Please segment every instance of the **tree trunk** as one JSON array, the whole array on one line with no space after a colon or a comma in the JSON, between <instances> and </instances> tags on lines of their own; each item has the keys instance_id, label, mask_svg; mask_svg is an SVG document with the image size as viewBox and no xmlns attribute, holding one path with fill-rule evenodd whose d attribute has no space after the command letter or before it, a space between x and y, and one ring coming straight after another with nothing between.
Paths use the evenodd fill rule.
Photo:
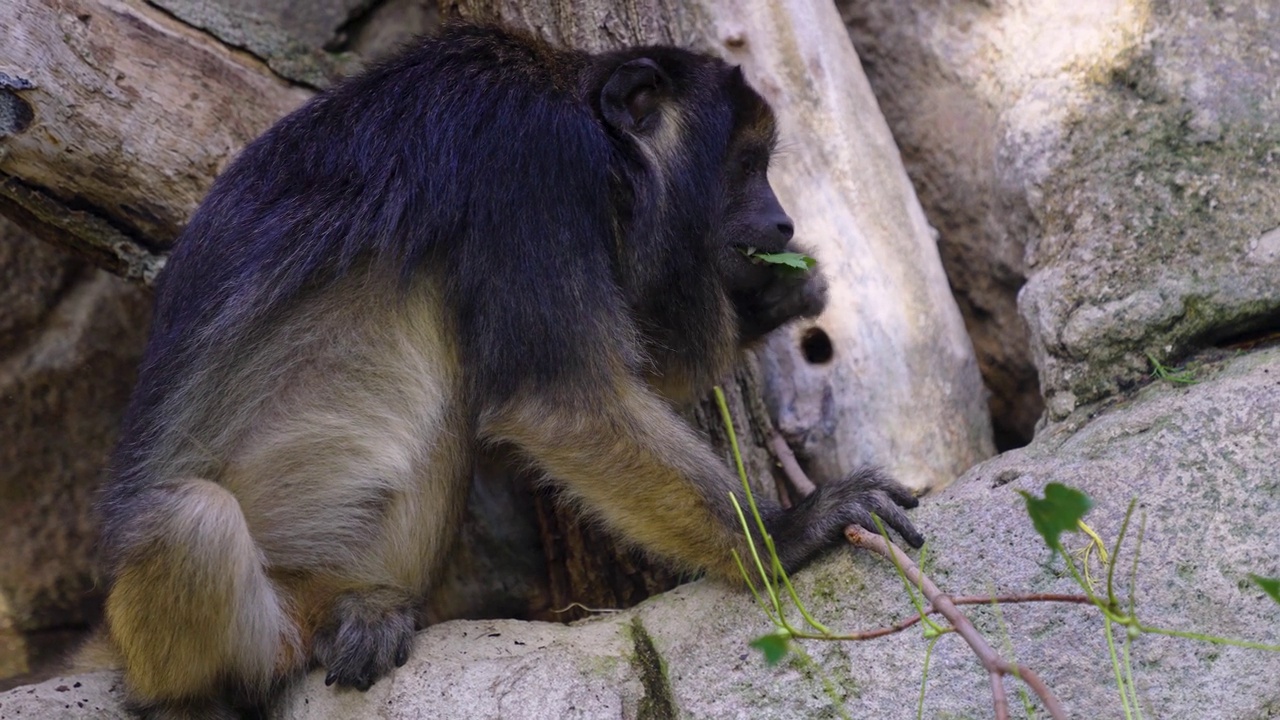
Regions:
<instances>
[{"instance_id":1,"label":"tree trunk","mask_svg":"<svg viewBox=\"0 0 1280 720\"><path fill-rule=\"evenodd\" d=\"M726 383L750 476L762 492L774 492L777 472L765 442L776 426L819 482L867 464L882 465L916 488L938 488L990 452L990 430L973 353L945 280L932 239L835 8L822 0L668 0L442 0L442 12L529 28L553 41L596 50L637 43L672 43L718 54L741 66L778 113L784 145L770 178L831 282L831 304L824 316L780 333ZM273 72L322 84L329 73L298 68L299 58L325 55L324 32L270 27L307 45L300 55L245 38L236 0L143 3L139 0L9 0L0 34L0 211L41 236L127 277L149 283L162 265L164 253L211 182L242 145L311 95L311 88ZM500 454L482 464L451 580L432 603L436 617L497 613L560 618L571 601L591 607L628 604L677 580L584 526L527 478L514 482ZM331 15L380 12L399 0L368 4L336 0L322 3ZM706 402L694 416L719 449L726 449L718 413ZM259 21L289 23L291 0L268 0ZM352 15L332 36L355 33L368 17Z\"/></svg>"}]
</instances>

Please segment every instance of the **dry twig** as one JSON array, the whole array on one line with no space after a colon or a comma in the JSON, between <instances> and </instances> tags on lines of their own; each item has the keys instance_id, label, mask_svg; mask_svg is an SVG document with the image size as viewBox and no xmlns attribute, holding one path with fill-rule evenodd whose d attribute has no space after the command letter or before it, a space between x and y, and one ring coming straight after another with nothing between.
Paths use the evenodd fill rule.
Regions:
<instances>
[{"instance_id":1,"label":"dry twig","mask_svg":"<svg viewBox=\"0 0 1280 720\"><path fill-rule=\"evenodd\" d=\"M986 641L969 620L959 609L953 600L928 579L904 552L881 536L856 526L850 526L845 529L846 538L855 546L865 548L892 560L913 584L918 587L935 610L944 617L973 650L991 677L993 700L997 720L1006 720L1008 716L1008 701L1002 679L1006 675L1013 675L1025 682L1042 702L1052 718L1056 720L1066 719L1067 715L1056 697L1037 674L1029 668L1005 661Z\"/></svg>"},{"instance_id":2,"label":"dry twig","mask_svg":"<svg viewBox=\"0 0 1280 720\"><path fill-rule=\"evenodd\" d=\"M786 440L780 433L772 432L768 440L769 446L798 496L803 497L812 493L817 488L800 466L794 454Z\"/></svg>"},{"instance_id":3,"label":"dry twig","mask_svg":"<svg viewBox=\"0 0 1280 720\"><path fill-rule=\"evenodd\" d=\"M958 596L950 599L955 606L972 605L1013 604L1040 602L1059 602L1072 604L1093 605L1092 601L1086 596L1082 595L1043 593L986 596ZM932 604L925 608L924 613L911 615L890 626L844 634L832 635L829 639L838 640L863 641L891 635L910 628L921 622L926 615L941 614Z\"/></svg>"}]
</instances>

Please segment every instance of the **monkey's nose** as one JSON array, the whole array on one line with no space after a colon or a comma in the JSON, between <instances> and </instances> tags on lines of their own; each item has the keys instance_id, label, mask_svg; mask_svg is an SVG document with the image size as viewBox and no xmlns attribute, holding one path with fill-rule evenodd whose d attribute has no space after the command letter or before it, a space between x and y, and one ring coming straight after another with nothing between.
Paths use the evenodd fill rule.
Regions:
<instances>
[{"instance_id":1,"label":"monkey's nose","mask_svg":"<svg viewBox=\"0 0 1280 720\"><path fill-rule=\"evenodd\" d=\"M765 242L765 246L771 252L779 252L794 235L794 225L790 217L779 208L775 208L771 211L767 210L755 218L755 226L760 234L760 239Z\"/></svg>"}]
</instances>

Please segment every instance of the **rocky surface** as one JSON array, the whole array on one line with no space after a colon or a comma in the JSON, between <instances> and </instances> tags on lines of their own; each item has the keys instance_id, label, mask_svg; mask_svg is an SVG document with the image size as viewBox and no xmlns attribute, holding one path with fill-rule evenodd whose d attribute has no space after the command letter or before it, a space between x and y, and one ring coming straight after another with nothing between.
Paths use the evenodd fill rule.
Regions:
<instances>
[{"instance_id":1,"label":"rocky surface","mask_svg":"<svg viewBox=\"0 0 1280 720\"><path fill-rule=\"evenodd\" d=\"M1070 592L1074 586L1031 528L1018 489L1039 493L1048 482L1062 482L1089 493L1096 505L1086 519L1106 541L1113 542L1131 497L1147 518L1135 585L1139 615L1146 624L1280 644L1280 608L1247 579L1248 572L1280 577L1280 534L1273 520L1280 514L1280 479L1275 470L1275 438L1280 436L1280 347L1206 362L1195 385L1151 384L1094 416L1074 414L1024 448L981 464L915 512L931 539L927 572L954 594ZM569 626L511 621L454 621L422 631L411 663L364 694L327 689L316 672L288 694L273 716L281 720L343 718L810 718L837 717L833 696L855 717L914 718L926 643L915 630L864 643L804 643L812 664L792 656L773 669L747 643L771 627L749 595L699 581L653 599L634 609ZM1133 666L1146 717L1266 719L1280 709L1280 654L1149 635L1134 641ZM1036 604L970 609L969 614L992 641L1041 673L1075 718L1119 717L1120 711L1099 614L1081 605ZM892 568L877 558L841 550L797 577L798 592L821 620L837 630L871 629L910 615L910 606ZM119 689L110 673L54 680L0 696L0 718L117 718ZM988 717L991 711L986 678L960 639L946 636L937 645L930 664L924 716L935 718ZM1135 551L1132 534L1120 557L1127 569ZM1083 535L1066 535L1068 549L1084 547Z\"/></svg>"},{"instance_id":2,"label":"rocky surface","mask_svg":"<svg viewBox=\"0 0 1280 720\"><path fill-rule=\"evenodd\" d=\"M942 253L996 400L997 426L1025 428L1032 402L1027 360L1034 360L1051 421L1060 421L1079 407L1126 390L1152 369L1148 354L1173 365L1205 348L1275 324L1280 314L1280 194L1274 190L1280 154L1280 101L1273 80L1280 63L1280 13L1267 1L1235 3L1022 0L940 3L923 0L841 0L840 5L933 222L940 228ZM1027 346L1011 300L1025 276L1017 304L1030 332Z\"/></svg>"}]
</instances>

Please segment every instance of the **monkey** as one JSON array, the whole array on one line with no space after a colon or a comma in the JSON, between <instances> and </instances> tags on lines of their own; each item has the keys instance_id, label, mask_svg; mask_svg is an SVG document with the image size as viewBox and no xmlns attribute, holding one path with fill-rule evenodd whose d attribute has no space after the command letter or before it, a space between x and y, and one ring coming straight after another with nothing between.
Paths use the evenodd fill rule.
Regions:
<instances>
[{"instance_id":1,"label":"monkey","mask_svg":"<svg viewBox=\"0 0 1280 720\"><path fill-rule=\"evenodd\" d=\"M106 643L120 658L131 709L152 718L232 718L260 711L292 677L322 666L328 683L363 690L408 660L420 606L456 533L476 452L502 444L553 483L588 517L673 567L734 582L734 555L756 542L741 532L729 497L739 480L680 413L729 370L741 352L792 320L822 312L828 285L818 270L791 272L752 260L747 251L804 251L766 176L779 131L772 110L737 68L713 57L663 45L591 54L490 25L451 24L313 98L245 147L218 177L178 239L158 280L151 332L97 508L104 578ZM908 489L874 469L831 480L791 509L757 499L784 566L791 571L836 542L847 523L871 527L873 512L917 548L924 540L903 511L918 503Z\"/></svg>"}]
</instances>

